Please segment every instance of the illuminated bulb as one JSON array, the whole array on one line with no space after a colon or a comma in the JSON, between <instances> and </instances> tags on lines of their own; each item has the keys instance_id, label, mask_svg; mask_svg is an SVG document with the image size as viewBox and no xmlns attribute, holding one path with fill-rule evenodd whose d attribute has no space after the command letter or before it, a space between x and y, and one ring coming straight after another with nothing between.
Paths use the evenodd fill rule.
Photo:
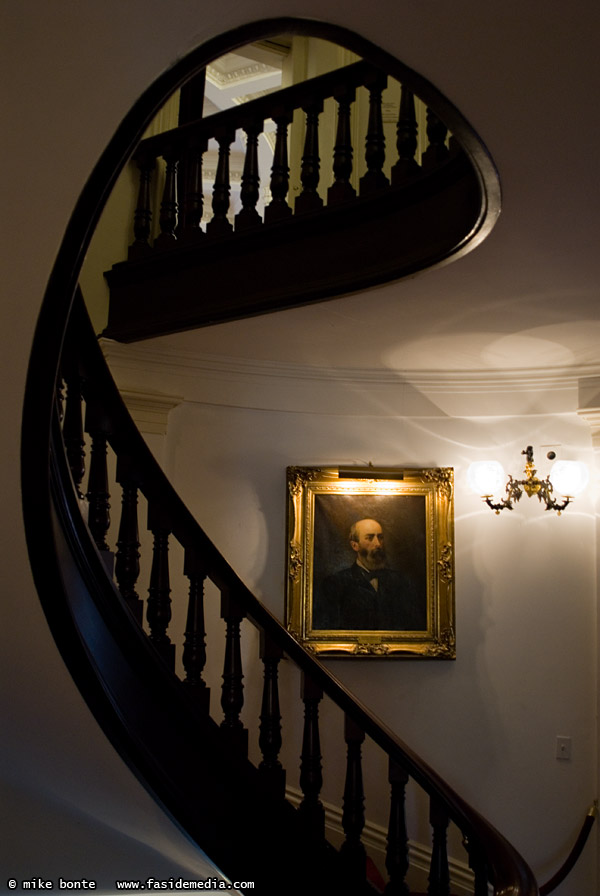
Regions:
<instances>
[{"instance_id":1,"label":"illuminated bulb","mask_svg":"<svg viewBox=\"0 0 600 896\"><path fill-rule=\"evenodd\" d=\"M479 461L471 464L468 470L467 476L470 488L477 494L481 496L491 496L503 489L505 484L506 478L502 465L497 461Z\"/></svg>"},{"instance_id":2,"label":"illuminated bulb","mask_svg":"<svg viewBox=\"0 0 600 896\"><path fill-rule=\"evenodd\" d=\"M561 460L553 464L549 476L551 482L555 491L562 495L570 497L574 497L582 492L589 482L589 473L585 464L577 461Z\"/></svg>"}]
</instances>

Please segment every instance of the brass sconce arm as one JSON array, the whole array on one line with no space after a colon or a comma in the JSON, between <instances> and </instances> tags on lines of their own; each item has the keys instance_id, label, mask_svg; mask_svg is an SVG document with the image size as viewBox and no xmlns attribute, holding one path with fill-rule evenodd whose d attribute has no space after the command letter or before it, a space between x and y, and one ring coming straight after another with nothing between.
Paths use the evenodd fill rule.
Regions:
<instances>
[{"instance_id":1,"label":"brass sconce arm","mask_svg":"<svg viewBox=\"0 0 600 896\"><path fill-rule=\"evenodd\" d=\"M512 510L515 503L520 500L524 492L530 497L536 495L539 501L545 505L545 510L553 510L559 515L572 502L572 496L565 496L563 501L557 501L553 494L553 486L549 476L544 479L539 479L534 464L532 445L528 447L521 452L527 458L524 471L525 478L518 480L509 475L505 490L507 496L497 503L492 502L492 495L483 495L483 501L497 514L506 509Z\"/></svg>"}]
</instances>

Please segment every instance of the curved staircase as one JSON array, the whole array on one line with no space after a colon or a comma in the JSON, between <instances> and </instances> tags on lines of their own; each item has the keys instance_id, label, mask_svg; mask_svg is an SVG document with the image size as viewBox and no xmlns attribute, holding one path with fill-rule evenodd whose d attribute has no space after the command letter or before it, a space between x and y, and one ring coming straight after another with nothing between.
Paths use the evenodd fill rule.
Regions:
<instances>
[{"instance_id":1,"label":"curved staircase","mask_svg":"<svg viewBox=\"0 0 600 896\"><path fill-rule=\"evenodd\" d=\"M141 99L109 146L84 191L69 226L50 281L32 350L23 423L23 496L30 555L40 599L62 656L87 702L115 748L168 813L231 879L254 880L257 892L305 893L318 879L320 892L376 893L375 882L361 837L365 821L361 757L365 738L386 756L390 794L385 893L407 895L409 858L405 795L409 779L428 796L431 831L430 895L451 893L446 832L450 823L459 827L473 876L473 892L532 896L539 892L533 874L512 846L393 732L380 723L314 656L307 652L242 583L176 494L132 421L104 361L77 285L79 268L106 196L160 99L223 49L287 28L308 29L308 24L281 20L249 26L206 47L179 64ZM493 172L489 159L480 160L468 137L462 151L451 153L431 172L363 197L346 197L329 215L307 209L301 222L285 212L289 231L277 223L277 239L293 244L292 231L329 234L332 219L363 220L368 203L378 221L385 208L392 217L449 194L472 196L458 233L434 253L437 263L482 237L495 216L481 171ZM192 326L320 298L349 288L347 258L343 252L329 286L318 285L318 265L310 266L307 279L280 301L275 274L270 295L215 304L195 303L190 316L166 323L164 307L141 319L133 301L127 313L115 312L108 327L114 337L138 339L159 327ZM138 248L119 273L135 294L137 274L147 283L174 274L177 254L209 267L228 252L266 251L268 223L239 232L240 249L234 249L235 233L217 234L203 261L204 243ZM326 697L344 714L338 749L346 764L341 847L336 849L326 840L318 709ZM281 715L278 671L283 657L299 669L304 713L298 807L287 798L281 752ZM244 703L241 631L242 619L258 630L263 676L260 717L250 733L239 718ZM205 683L205 592L210 582L210 593L218 592L225 634L221 699ZM176 542L182 550L189 597L184 643L173 645L170 631L172 566L168 547ZM137 501L141 495L148 504L148 526L153 538L145 629L138 589L140 543ZM116 459L115 478L122 495L117 543L108 544L110 520L109 446ZM248 759L249 736L258 740L261 759L255 764ZM426 262L414 258L391 272L395 277ZM370 61L356 69L362 79L376 77ZM175 650L182 651L183 676L175 673ZM177 236L172 203L165 227ZM362 269L355 284L365 286L374 275ZM346 34L349 47L364 49L366 43ZM87 471L84 450L86 438L91 447ZM164 150L161 137L151 152ZM382 56L370 47L376 65ZM384 60L395 72L400 63ZM138 159L150 149L142 143Z\"/></svg>"},{"instance_id":2,"label":"curved staircase","mask_svg":"<svg viewBox=\"0 0 600 896\"><path fill-rule=\"evenodd\" d=\"M365 821L361 763L362 744L368 736L387 756L390 787L390 818L387 853L388 893L407 893L408 839L404 809L406 785L410 777L429 795L433 845L429 893L450 893L446 833L449 821L459 826L474 876L474 893L480 896L492 881L495 893L536 894L538 889L528 867L507 841L461 799L442 779L349 693L314 656L307 652L247 589L180 501L134 425L110 376L78 292L61 356L60 389L53 406L47 512L29 523L32 557L38 576L40 596L51 627L64 658L93 712L117 749L158 800L231 879L253 879L260 892L285 880L287 892L303 893L316 877L337 892L341 882L348 893L369 893L367 856L360 837ZM343 816L344 842L338 852L325 839L318 708L325 695L343 711L345 722L339 750L348 754ZM285 772L278 758L281 746L278 666L284 655L300 669L305 720L301 756L302 799L297 809L286 799ZM246 618L259 630L264 677L258 740L262 757L257 767L248 761L248 734L239 717L243 706L241 624ZM207 580L218 588L226 634L220 719L202 676L206 658L203 593ZM177 540L184 553L183 572L190 586L183 656L184 680L175 676L175 647L169 636L171 576L168 541ZM148 635L140 625L142 604L136 590L139 570L138 492L146 498L153 545L147 609ZM105 538L110 525L107 444L116 455L116 478L123 495L112 577L112 554ZM84 475L84 429L92 443L86 493L88 523L81 512Z\"/></svg>"}]
</instances>

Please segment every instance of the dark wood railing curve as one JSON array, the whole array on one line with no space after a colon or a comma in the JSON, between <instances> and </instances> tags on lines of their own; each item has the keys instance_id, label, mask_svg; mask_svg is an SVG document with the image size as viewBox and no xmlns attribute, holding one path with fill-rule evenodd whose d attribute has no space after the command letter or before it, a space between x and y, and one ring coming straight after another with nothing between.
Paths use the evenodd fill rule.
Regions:
<instances>
[{"instance_id":1,"label":"dark wood railing curve","mask_svg":"<svg viewBox=\"0 0 600 896\"><path fill-rule=\"evenodd\" d=\"M86 412L81 418L92 444L92 457L105 456L106 443L114 450L123 497L117 564L124 551L131 558L139 547L136 527L131 525L132 490L139 490L148 502L148 527L155 534L147 613L151 633L141 636L155 653L154 696L180 689L191 704L184 709L182 697L170 705L168 725L183 764L198 747L195 737L185 744L185 725L171 716L186 711L204 734L203 758L217 768L214 751L225 750L236 797L242 803L244 792L269 794L279 813L283 812L285 774L277 757L281 745L276 665L284 654L301 669L306 714L301 779L304 798L295 821L309 838L324 850L318 736L318 704L325 694L345 713L348 759L343 822L346 839L331 868L361 893L366 885L365 851L360 839L364 818L361 770L361 743L367 735L388 755L392 798L388 858L392 893L406 892L405 873L409 864L403 810L405 781L412 777L430 796L433 837L431 892L447 892L449 878L445 831L450 820L460 828L475 877L475 894L487 893L488 879L497 893L533 896L538 890L530 870L509 843L469 806L393 732L384 726L313 656L307 652L245 586L194 519L164 475L130 417L105 364L80 297L75 308L65 346L63 370L66 395L83 396ZM56 427L53 440L54 502L65 535L98 579L87 587L119 630L110 634L111 653L120 648L131 666L129 678L137 676L133 658L141 649L137 597L132 599L132 575L115 574L122 593L120 600L99 557L105 553L106 524L97 525L98 512L90 516L88 545L77 510L80 457L77 453L69 471L64 421L62 434ZM121 716L121 738L134 740L126 752L140 762L153 790L206 850L207 831L199 827L192 806L182 807L183 795L165 779L164 768L157 777L154 740L148 728L168 724L126 719L131 697L121 706L113 670L100 660L96 666L114 712ZM259 629L265 672L259 743L264 757L255 775L247 759L248 732L239 718L243 702L239 622L245 618ZM202 674L205 653L202 602L203 583L209 580L219 588L227 631L221 703L224 718L220 725L212 719ZM174 646L168 637L169 596L168 538L177 540L185 553L184 571L191 582L184 650L185 681L179 682L174 673ZM101 475L89 473L87 495L90 508L109 503L104 469ZM233 860L214 837L219 825L213 822L209 854L216 855L227 871ZM157 750L170 769L175 755L161 741ZM80 631L85 648L99 632ZM142 679L149 677L150 654L144 654ZM206 794L193 794L200 806L212 805ZM143 705L140 684L128 684ZM240 763L245 775L232 770ZM111 605L113 600L122 605L121 611ZM128 607L134 611L130 616L121 612ZM121 533L130 532L128 545ZM165 676L160 688L155 679ZM66 434L73 439L72 424Z\"/></svg>"},{"instance_id":2,"label":"dark wood railing curve","mask_svg":"<svg viewBox=\"0 0 600 896\"><path fill-rule=\"evenodd\" d=\"M322 838L318 712L324 692L345 712L349 772L344 824L349 859L357 872L355 891L362 890L360 754L363 737L368 736L390 757L390 839L387 862L391 893L405 893L406 829L403 807L405 782L409 775L431 795L436 865L429 892L445 892L442 836L446 815L464 831L478 895L487 892L486 878L492 879L496 893L532 896L538 891L529 869L513 848L391 731L380 724L316 659L308 654L246 588L195 522L151 457L114 385L80 307L71 318L70 335L65 339L81 264L108 193L152 117L168 95L216 57L246 43L282 32L311 33L340 42L359 53L386 54L344 29L303 21L279 19L247 25L205 44L152 84L127 116L92 173L73 212L53 268L34 337L25 397L22 440L22 482L24 517L33 574L53 636L78 687L116 749L162 805L230 876L270 884L284 871L288 893L305 892L316 874L334 893L344 867ZM279 763L279 707L276 669L283 652L303 669L304 733L301 762L303 800L296 813L282 796L283 772ZM245 734L239 718L241 670L238 633L244 615L262 630L261 652L265 670L260 732L262 760L258 769L245 759ZM210 719L202 671L205 651L201 593L207 574L220 587L228 640L222 699L223 725ZM175 536L184 547L190 599L184 646L185 682L173 675L169 627L168 538ZM135 511L138 489L142 488L154 509L150 520L153 536L151 635L146 635L139 624L141 602L137 590L139 541ZM103 557L110 503L104 472L107 443L118 454L117 477L123 492L114 584ZM94 508L91 528L82 520L81 505L84 486L84 426L93 442L95 472L87 486L89 504ZM478 140L463 143L472 159L483 152L477 171L494 169ZM302 861L290 854L290 843L299 845ZM426 101L431 87L424 81L419 92ZM445 121L451 122L454 112L447 103Z\"/></svg>"}]
</instances>

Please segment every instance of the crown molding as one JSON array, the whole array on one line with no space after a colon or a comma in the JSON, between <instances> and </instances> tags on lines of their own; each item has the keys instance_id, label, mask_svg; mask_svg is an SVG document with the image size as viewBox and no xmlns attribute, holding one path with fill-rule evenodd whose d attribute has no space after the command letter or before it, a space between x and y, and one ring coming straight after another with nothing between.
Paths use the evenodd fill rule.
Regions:
<instances>
[{"instance_id":1,"label":"crown molding","mask_svg":"<svg viewBox=\"0 0 600 896\"><path fill-rule=\"evenodd\" d=\"M425 387L437 392L452 392L457 390L478 391L503 391L507 386L512 390L539 388L561 389L579 385L582 378L598 379L600 385L600 363L565 367L454 370L369 368L333 368L274 361L247 359L167 349L145 348L144 343L126 344L103 338L99 339L107 359L143 366L150 365L178 375L211 371L217 374L247 376L273 377L287 379L329 382L333 380L356 384L386 384L404 381L418 387Z\"/></svg>"},{"instance_id":2,"label":"crown molding","mask_svg":"<svg viewBox=\"0 0 600 896\"><path fill-rule=\"evenodd\" d=\"M600 376L588 376L580 379L578 387L578 415L589 425L592 435L592 446L596 452L600 452Z\"/></svg>"},{"instance_id":3,"label":"crown molding","mask_svg":"<svg viewBox=\"0 0 600 896\"><path fill-rule=\"evenodd\" d=\"M219 69L215 64L207 66L206 76L210 83L221 89L235 85L253 82L262 77L270 76L276 73L280 74L280 70L274 66L258 62L249 62L228 70Z\"/></svg>"},{"instance_id":4,"label":"crown molding","mask_svg":"<svg viewBox=\"0 0 600 896\"><path fill-rule=\"evenodd\" d=\"M568 368L521 368L509 370L421 370L330 368L275 361L254 360L152 347L144 343L124 344L101 338L102 349L121 387L139 389L143 383L160 383L173 394L181 395L185 400L266 409L335 414L358 414L388 416L396 414L423 416L494 416L523 413L573 413L581 409L579 382L600 382L600 364L581 365Z\"/></svg>"},{"instance_id":5,"label":"crown molding","mask_svg":"<svg viewBox=\"0 0 600 896\"><path fill-rule=\"evenodd\" d=\"M142 433L166 435L167 430L169 413L183 401L181 397L141 391L122 389L121 395L134 421Z\"/></svg>"}]
</instances>

